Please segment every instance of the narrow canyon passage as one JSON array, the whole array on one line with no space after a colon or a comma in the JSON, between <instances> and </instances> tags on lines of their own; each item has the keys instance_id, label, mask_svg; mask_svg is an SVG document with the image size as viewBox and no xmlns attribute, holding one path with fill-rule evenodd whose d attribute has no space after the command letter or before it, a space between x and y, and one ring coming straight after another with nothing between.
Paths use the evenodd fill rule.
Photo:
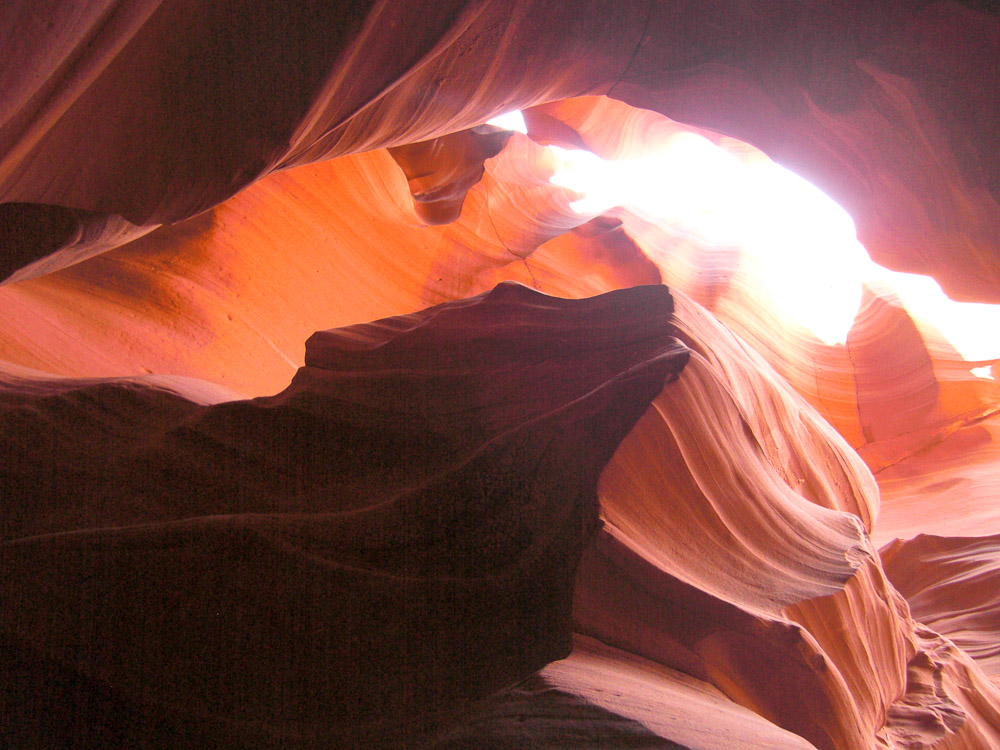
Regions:
<instances>
[{"instance_id":1,"label":"narrow canyon passage","mask_svg":"<svg viewBox=\"0 0 1000 750\"><path fill-rule=\"evenodd\" d=\"M267 3L11 1L0 14L0 274L0 746L15 748L565 748L956 749L1000 747L998 442L1000 337L1000 16L990 3L893 0L883 3L627 3L467 2Z\"/></svg>"}]
</instances>

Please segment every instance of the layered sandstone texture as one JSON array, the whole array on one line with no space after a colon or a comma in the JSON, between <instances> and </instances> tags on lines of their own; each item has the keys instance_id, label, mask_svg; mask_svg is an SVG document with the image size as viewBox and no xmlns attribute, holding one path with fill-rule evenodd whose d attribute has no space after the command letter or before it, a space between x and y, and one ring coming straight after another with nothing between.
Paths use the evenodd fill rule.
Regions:
<instances>
[{"instance_id":1,"label":"layered sandstone texture","mask_svg":"<svg viewBox=\"0 0 1000 750\"><path fill-rule=\"evenodd\" d=\"M13 0L0 5L0 540L0 745L15 748L615 748L977 749L1000 748L1000 397L995 360L972 361L889 285L866 284L844 340L828 344L779 305L748 248L697 233L673 215L630 205L594 206L553 178L566 166L556 146L619 161L647 161L692 138L747 166L777 162L814 182L846 208L871 258L896 270L932 274L955 299L1000 303L1000 15L989 2L651 2L437 1L233 3L186 0ZM510 109L523 109L526 134L485 123ZM678 173L669 195L677 202L694 188Z\"/></svg>"}]
</instances>

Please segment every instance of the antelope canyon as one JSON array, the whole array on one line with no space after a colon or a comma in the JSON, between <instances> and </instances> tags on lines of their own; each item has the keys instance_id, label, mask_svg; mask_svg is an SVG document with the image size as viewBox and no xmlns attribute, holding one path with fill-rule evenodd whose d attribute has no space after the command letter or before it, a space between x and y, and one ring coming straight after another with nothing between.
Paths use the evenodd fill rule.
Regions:
<instances>
[{"instance_id":1,"label":"antelope canyon","mask_svg":"<svg viewBox=\"0 0 1000 750\"><path fill-rule=\"evenodd\" d=\"M357 2L176 0L8 0L0 5L0 527L0 747L25 750L122 748L272 750L987 750L1000 748L1000 5L985 0L749 1L364 0Z\"/></svg>"}]
</instances>

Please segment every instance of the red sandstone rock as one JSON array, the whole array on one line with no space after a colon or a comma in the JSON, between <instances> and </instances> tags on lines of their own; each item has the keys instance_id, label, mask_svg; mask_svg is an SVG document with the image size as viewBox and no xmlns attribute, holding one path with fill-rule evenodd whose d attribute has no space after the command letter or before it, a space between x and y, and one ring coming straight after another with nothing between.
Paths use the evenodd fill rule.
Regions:
<instances>
[{"instance_id":1,"label":"red sandstone rock","mask_svg":"<svg viewBox=\"0 0 1000 750\"><path fill-rule=\"evenodd\" d=\"M417 215L428 224L447 224L459 219L467 191L482 179L485 169L483 162L499 153L510 134L503 131L480 133L473 130L465 130L432 140L390 148L389 152L406 175Z\"/></svg>"},{"instance_id":2,"label":"red sandstone rock","mask_svg":"<svg viewBox=\"0 0 1000 750\"><path fill-rule=\"evenodd\" d=\"M663 286L640 287L581 301L557 300L511 283L486 295L395 318L315 334L307 344L306 363L285 391L271 398L203 405L148 380L92 383L7 379L2 397L2 606L0 620L5 679L1 695L4 742L20 747L136 745L222 747L266 747L363 747L421 737L466 702L511 684L569 651L571 594L579 553L597 521L596 481L605 461L657 392L687 361L687 350L670 335L671 297Z\"/></svg>"},{"instance_id":3,"label":"red sandstone rock","mask_svg":"<svg viewBox=\"0 0 1000 750\"><path fill-rule=\"evenodd\" d=\"M711 685L637 656L607 646L591 638L577 636L571 657L554 663L514 688L502 691L480 704L462 728L447 733L432 750L455 750L459 748L562 747L598 746L610 750L643 747L713 750L722 746L736 750L806 750L814 747L800 737L772 725L754 713L731 702Z\"/></svg>"},{"instance_id":4,"label":"red sandstone rock","mask_svg":"<svg viewBox=\"0 0 1000 750\"><path fill-rule=\"evenodd\" d=\"M126 747L140 733L153 747L308 745L352 726L339 742L403 746L447 714L460 725L438 739L441 750L503 742L677 743L692 747L993 748L999 745L991 550L999 526L995 500L1000 391L887 291L872 289L844 346L829 346L789 324L738 265L622 213L590 219L569 208L572 194L547 182L555 166L540 143L589 148L607 157L638 156L684 126L661 115L719 132L700 131L746 160L763 158L739 137L818 183L850 210L867 249L893 267L932 272L953 295L1000 301L999 17L980 3L619 4L612 20L601 3L250 4L9 2L0 10L0 384L4 536L43 535L4 546L0 657L7 705L0 736L13 747ZM594 309L565 342L559 327L521 328L502 341L539 366L523 380L481 369L484 300L438 309L471 317L438 347L428 317L399 318L380 327L356 325L466 298L509 278L566 298L661 281L681 290L679 334L695 353L681 380L660 393L599 407L615 425L559 432L560 456L526 462L520 453L545 441L524 414L558 404L587 412L604 391L588 392L586 379L611 376L596 353L652 327L647 343L635 340L642 381L661 365L638 355L668 333L663 320L558 302L529 303L534 312ZM446 457L500 451L501 480L542 476L553 506L526 501L506 484L471 545L434 503L410 502L418 524L326 507L347 497L392 496L422 477L456 479L458 503L474 498ZM564 535L544 509L575 507L562 490L599 481L600 512L607 526L585 548L572 602L576 651L518 688L498 693L464 719L452 711L567 652L571 559L581 549L580 523ZM318 389L380 414L404 400L394 430L347 450L348 432L320 430ZM455 588L455 566L513 569L502 607ZM492 114L535 104L525 112L531 138L473 130ZM382 359L414 392L389 377L358 381L341 370L343 359ZM524 515L559 554L521 565ZM490 400L495 443L454 404ZM429 321L366 355L344 343ZM305 366L285 395L221 404L275 392L304 364L302 343L315 329L356 326L312 339ZM928 532L962 538L873 545ZM425 362L454 353L452 379ZM273 503L291 504L296 517L273 523Z\"/></svg>"},{"instance_id":5,"label":"red sandstone rock","mask_svg":"<svg viewBox=\"0 0 1000 750\"><path fill-rule=\"evenodd\" d=\"M0 134L0 202L33 203L119 216L138 226L175 222L212 207L270 171L363 150L423 141L476 125L499 111L582 94L602 94L746 140L818 183L851 211L870 253L890 266L935 273L952 293L997 301L1000 206L997 193L1000 73L986 63L1000 54L1000 18L955 2L921 4L899 1L845 8L833 3L745 5L715 2L694 7L621 3L611 24L601 3L490 2L477 6L458 0L433 6L414 0L345 6L292 3L279 11L255 2L235 13L223 6L132 0L117 4L91 2L71 16L27 2L10 5L0 26L7 49L15 49L11 70L38 71L36 75L3 77L4 124Z\"/></svg>"},{"instance_id":6,"label":"red sandstone rock","mask_svg":"<svg viewBox=\"0 0 1000 750\"><path fill-rule=\"evenodd\" d=\"M947 638L973 658L995 683L1000 679L1000 541L996 535L970 538L921 535L906 541L897 540L883 548L880 552L887 576L907 600L913 617Z\"/></svg>"}]
</instances>

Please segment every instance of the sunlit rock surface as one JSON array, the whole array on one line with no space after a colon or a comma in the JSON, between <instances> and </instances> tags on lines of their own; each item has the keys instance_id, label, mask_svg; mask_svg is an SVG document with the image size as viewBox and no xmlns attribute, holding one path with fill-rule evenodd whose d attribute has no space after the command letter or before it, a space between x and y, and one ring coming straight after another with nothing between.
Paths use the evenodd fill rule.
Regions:
<instances>
[{"instance_id":1,"label":"sunlit rock surface","mask_svg":"<svg viewBox=\"0 0 1000 750\"><path fill-rule=\"evenodd\" d=\"M881 554L886 571L895 586L907 599L913 616L947 638L977 663L995 685L1000 684L1000 614L1000 561L997 536L975 537L948 537L921 535L906 541L897 540L882 549Z\"/></svg>"},{"instance_id":2,"label":"sunlit rock surface","mask_svg":"<svg viewBox=\"0 0 1000 750\"><path fill-rule=\"evenodd\" d=\"M551 180L564 166L554 147L589 150L606 159L650 160L672 143L701 139L738 164L765 167L771 157L816 183L847 209L871 257L896 269L931 273L955 297L1000 302L1000 16L985 2L616 4L519 2L244 3L7 2L0 14L0 278L0 365L2 548L0 745L35 748L175 747L694 748L1000 748L1000 696L997 692L998 360L971 360L894 286L868 280L837 306L845 328L836 342L794 316L749 248L694 231L680 215L600 202ZM666 204L724 188L693 172L677 173ZM781 261L806 284L808 250L855 251L818 236ZM484 124L492 115L523 107L527 136Z\"/></svg>"},{"instance_id":3,"label":"sunlit rock surface","mask_svg":"<svg viewBox=\"0 0 1000 750\"><path fill-rule=\"evenodd\" d=\"M582 748L590 747L713 750L721 746L754 750L806 750L814 747L804 739L770 724L749 710L735 704L710 685L685 674L585 637L576 637L571 657L554 663L527 680L482 702L462 727L448 733L432 746L436 750L495 749L527 747Z\"/></svg>"}]
</instances>

